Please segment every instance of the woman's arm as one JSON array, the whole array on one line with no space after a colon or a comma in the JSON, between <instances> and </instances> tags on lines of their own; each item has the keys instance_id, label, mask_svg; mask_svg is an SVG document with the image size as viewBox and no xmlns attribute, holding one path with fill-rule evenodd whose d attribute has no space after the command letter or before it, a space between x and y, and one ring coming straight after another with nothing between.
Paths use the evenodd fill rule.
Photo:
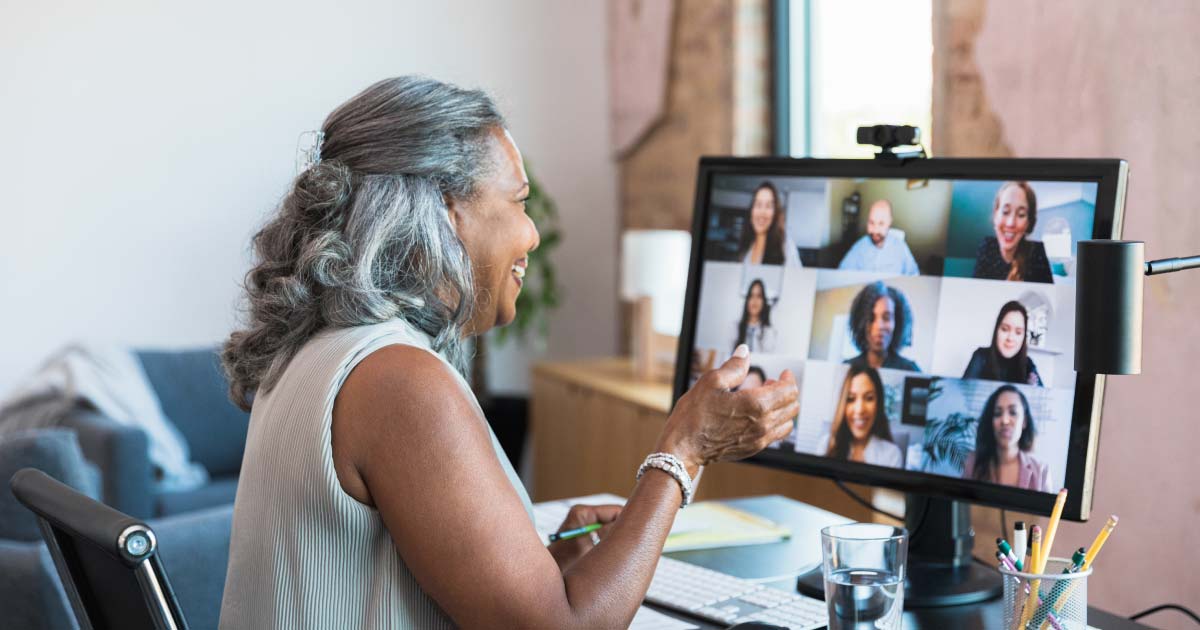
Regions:
<instances>
[{"instance_id":1,"label":"woman's arm","mask_svg":"<svg viewBox=\"0 0 1200 630\"><path fill-rule=\"evenodd\" d=\"M518 496L496 458L484 420L471 395L438 358L416 347L391 346L371 354L350 374L334 407L333 451L340 482L353 498L378 509L401 557L424 590L461 626L587 628L628 625L646 592L664 542L683 498L677 482L664 472L650 469L636 486L617 520L607 527L604 542L562 571L540 540ZM726 454L743 458L786 434L795 413L795 381L790 377L742 394L727 391L743 379L749 362L740 357L705 375L677 405L657 448L680 456L694 475L699 466ZM713 433L716 418L729 424L730 431Z\"/></svg>"}]
</instances>

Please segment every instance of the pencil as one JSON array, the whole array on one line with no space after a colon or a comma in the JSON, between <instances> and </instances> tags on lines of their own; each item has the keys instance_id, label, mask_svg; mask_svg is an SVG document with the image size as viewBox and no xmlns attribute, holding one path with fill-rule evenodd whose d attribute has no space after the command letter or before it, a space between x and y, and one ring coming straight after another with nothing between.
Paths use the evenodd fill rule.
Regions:
<instances>
[{"instance_id":1,"label":"pencil","mask_svg":"<svg viewBox=\"0 0 1200 630\"><path fill-rule=\"evenodd\" d=\"M1037 573L1044 573L1047 562L1050 556L1053 543L1068 493L1067 489L1063 488L1058 493L1046 531L1043 540L1040 563L1037 566Z\"/></svg>"},{"instance_id":2,"label":"pencil","mask_svg":"<svg viewBox=\"0 0 1200 630\"><path fill-rule=\"evenodd\" d=\"M1110 515L1108 520L1086 552L1082 570L1087 570L1091 565L1113 530L1117 525L1119 518L1115 515Z\"/></svg>"}]
</instances>

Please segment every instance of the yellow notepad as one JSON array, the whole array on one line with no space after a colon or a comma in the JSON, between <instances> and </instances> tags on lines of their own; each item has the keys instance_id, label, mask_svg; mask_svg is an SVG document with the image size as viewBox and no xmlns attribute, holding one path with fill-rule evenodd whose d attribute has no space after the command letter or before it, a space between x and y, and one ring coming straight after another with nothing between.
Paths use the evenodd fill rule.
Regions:
<instances>
[{"instance_id":1,"label":"yellow notepad","mask_svg":"<svg viewBox=\"0 0 1200 630\"><path fill-rule=\"evenodd\" d=\"M766 518L713 501L694 503L679 512L665 544L664 552L668 552L773 543L790 538L790 530Z\"/></svg>"}]
</instances>

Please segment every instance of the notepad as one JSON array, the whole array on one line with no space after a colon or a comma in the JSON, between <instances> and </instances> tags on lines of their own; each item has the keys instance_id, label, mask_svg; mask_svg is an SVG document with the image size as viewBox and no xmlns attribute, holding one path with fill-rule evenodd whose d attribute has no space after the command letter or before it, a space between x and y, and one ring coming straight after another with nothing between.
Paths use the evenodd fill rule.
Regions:
<instances>
[{"instance_id":1,"label":"notepad","mask_svg":"<svg viewBox=\"0 0 1200 630\"><path fill-rule=\"evenodd\" d=\"M694 504L680 511L666 541L664 552L670 552L772 543L790 538L791 533L789 529L763 517L718 502L706 501Z\"/></svg>"},{"instance_id":2,"label":"notepad","mask_svg":"<svg viewBox=\"0 0 1200 630\"><path fill-rule=\"evenodd\" d=\"M664 552L670 552L772 543L790 538L790 530L766 518L714 501L703 501L691 505L679 511L665 544ZM576 504L624 504L625 498L610 494L601 494L534 504L535 527L543 541L560 526L570 506Z\"/></svg>"}]
</instances>

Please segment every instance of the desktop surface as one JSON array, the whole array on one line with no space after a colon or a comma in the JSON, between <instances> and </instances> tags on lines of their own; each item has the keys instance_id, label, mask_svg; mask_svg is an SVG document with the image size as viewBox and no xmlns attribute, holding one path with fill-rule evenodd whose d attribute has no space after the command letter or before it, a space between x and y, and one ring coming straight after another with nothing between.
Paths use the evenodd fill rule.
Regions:
<instances>
[{"instance_id":1,"label":"desktop surface","mask_svg":"<svg viewBox=\"0 0 1200 630\"><path fill-rule=\"evenodd\" d=\"M819 531L825 526L849 522L846 518L781 496L773 495L726 500L729 505L760 515L790 528L793 537L783 542L742 547L677 552L664 555L785 590L795 590L796 576L821 562ZM964 630L1004 630L1000 598L978 604L905 611L903 628L911 630L954 628ZM1088 625L1103 630L1145 630L1145 626L1089 606ZM651 605L655 609L681 619L685 618L703 628L722 628Z\"/></svg>"}]
</instances>

